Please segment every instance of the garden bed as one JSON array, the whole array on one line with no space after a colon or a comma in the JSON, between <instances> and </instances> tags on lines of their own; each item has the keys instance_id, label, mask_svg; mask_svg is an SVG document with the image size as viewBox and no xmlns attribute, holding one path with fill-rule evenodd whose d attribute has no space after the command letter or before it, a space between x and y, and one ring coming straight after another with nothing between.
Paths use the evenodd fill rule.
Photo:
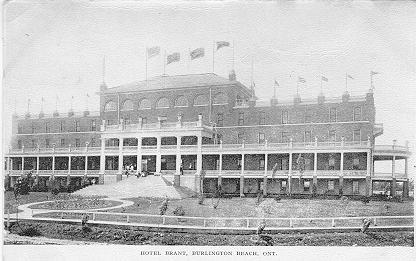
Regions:
<instances>
[{"instance_id":1,"label":"garden bed","mask_svg":"<svg viewBox=\"0 0 416 261\"><path fill-rule=\"evenodd\" d=\"M63 200L58 200L50 202L46 202L33 205L28 208L35 209L61 210L85 210L92 209L105 208L117 206L123 203L119 201L108 200L96 198L75 198L77 199Z\"/></svg>"}]
</instances>

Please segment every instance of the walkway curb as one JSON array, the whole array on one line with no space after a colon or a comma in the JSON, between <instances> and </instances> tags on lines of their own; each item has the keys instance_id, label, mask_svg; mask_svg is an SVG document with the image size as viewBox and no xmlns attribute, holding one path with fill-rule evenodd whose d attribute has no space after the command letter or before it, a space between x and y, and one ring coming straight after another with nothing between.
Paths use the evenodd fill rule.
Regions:
<instances>
[{"instance_id":1,"label":"walkway curb","mask_svg":"<svg viewBox=\"0 0 416 261\"><path fill-rule=\"evenodd\" d=\"M180 226L172 225L161 225L133 223L128 224L124 223L107 221L90 221L87 223L91 226L104 227L109 227L142 231L151 232L170 232L175 233L210 234L239 235L256 234L258 228L224 228ZM289 233L332 233L355 232L361 232L361 227L347 227L325 228L318 228L298 227L296 228L273 228L265 229L264 233L268 234ZM19 218L19 220L36 222L55 223L61 224L62 223L74 225L81 225L81 220L69 219L64 220L60 219L46 218ZM414 232L414 226L376 226L378 227L371 226L368 231L373 232L411 231ZM11 218L11 223L16 222L16 218ZM5 219L5 224L8 222Z\"/></svg>"}]
</instances>

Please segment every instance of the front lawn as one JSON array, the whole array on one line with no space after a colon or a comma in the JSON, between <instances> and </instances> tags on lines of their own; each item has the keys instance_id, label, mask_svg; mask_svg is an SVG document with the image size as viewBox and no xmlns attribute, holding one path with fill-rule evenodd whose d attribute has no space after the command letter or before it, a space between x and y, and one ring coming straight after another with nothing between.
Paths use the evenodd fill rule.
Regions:
<instances>
[{"instance_id":1,"label":"front lawn","mask_svg":"<svg viewBox=\"0 0 416 261\"><path fill-rule=\"evenodd\" d=\"M168 209L165 215L171 215L177 207L182 206L185 211L185 216L212 217L280 217L285 218L290 217L294 218L307 217L311 218L324 217L339 217L399 215L397 216L413 215L413 201L406 201L402 203L395 202L375 201L370 201L367 205L360 201L349 200L345 202L338 200L314 199L283 199L278 202L270 198L264 199L260 205L257 204L256 198L236 198L222 199L215 210L213 206L218 199L213 199L209 198L205 199L203 205L199 205L197 199L193 198L178 200L169 200ZM107 210L113 212L152 214L159 215L159 207L164 199L157 198L130 198L126 200L135 201L134 205L127 207Z\"/></svg>"}]
</instances>

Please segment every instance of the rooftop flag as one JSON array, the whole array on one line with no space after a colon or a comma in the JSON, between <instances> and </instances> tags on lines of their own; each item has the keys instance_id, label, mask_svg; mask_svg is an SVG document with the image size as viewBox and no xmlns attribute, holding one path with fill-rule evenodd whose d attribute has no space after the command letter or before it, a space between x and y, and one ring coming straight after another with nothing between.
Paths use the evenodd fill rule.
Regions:
<instances>
[{"instance_id":1,"label":"rooftop flag","mask_svg":"<svg viewBox=\"0 0 416 261\"><path fill-rule=\"evenodd\" d=\"M302 83L306 83L306 80L302 77L298 77L298 82Z\"/></svg>"},{"instance_id":2,"label":"rooftop flag","mask_svg":"<svg viewBox=\"0 0 416 261\"><path fill-rule=\"evenodd\" d=\"M328 78L327 78L323 76L321 76L321 80L327 82L328 82Z\"/></svg>"},{"instance_id":3,"label":"rooftop flag","mask_svg":"<svg viewBox=\"0 0 416 261\"><path fill-rule=\"evenodd\" d=\"M215 49L219 50L221 48L225 47L229 47L230 45L230 43L226 41L218 41L216 42L217 48Z\"/></svg>"},{"instance_id":4,"label":"rooftop flag","mask_svg":"<svg viewBox=\"0 0 416 261\"><path fill-rule=\"evenodd\" d=\"M190 52L190 53L191 60L198 59L196 58L204 57L205 51L204 53L204 48L198 48Z\"/></svg>"},{"instance_id":5,"label":"rooftop flag","mask_svg":"<svg viewBox=\"0 0 416 261\"><path fill-rule=\"evenodd\" d=\"M347 74L347 77L351 79L354 79L351 75Z\"/></svg>"},{"instance_id":6,"label":"rooftop flag","mask_svg":"<svg viewBox=\"0 0 416 261\"><path fill-rule=\"evenodd\" d=\"M153 47L147 48L147 58L151 58L160 54L160 48L159 46L155 46Z\"/></svg>"},{"instance_id":7,"label":"rooftop flag","mask_svg":"<svg viewBox=\"0 0 416 261\"><path fill-rule=\"evenodd\" d=\"M371 75L375 75L380 73L379 72L371 71Z\"/></svg>"},{"instance_id":8,"label":"rooftop flag","mask_svg":"<svg viewBox=\"0 0 416 261\"><path fill-rule=\"evenodd\" d=\"M276 86L280 86L277 80L275 80L275 84Z\"/></svg>"},{"instance_id":9,"label":"rooftop flag","mask_svg":"<svg viewBox=\"0 0 416 261\"><path fill-rule=\"evenodd\" d=\"M178 52L174 52L176 53L173 53L167 56L167 64L170 64L171 63L180 61L180 53Z\"/></svg>"}]
</instances>

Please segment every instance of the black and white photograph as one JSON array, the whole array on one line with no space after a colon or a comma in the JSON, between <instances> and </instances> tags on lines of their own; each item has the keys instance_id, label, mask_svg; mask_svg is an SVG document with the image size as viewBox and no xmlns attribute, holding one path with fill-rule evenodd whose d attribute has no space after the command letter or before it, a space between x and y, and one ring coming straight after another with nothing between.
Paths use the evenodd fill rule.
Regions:
<instances>
[{"instance_id":1,"label":"black and white photograph","mask_svg":"<svg viewBox=\"0 0 416 261\"><path fill-rule=\"evenodd\" d=\"M366 260L409 260L414 252L414 180L416 169L416 1L197 1L5 0L2 4L2 107L3 253L4 260L63 260L62 253L69 253L64 260L93 259L102 255L105 260L127 260L127 248L139 260L192 260L196 259L293 260L293 255L307 255L309 259L348 260L365 255L356 251L371 251ZM325 249L342 252L332 255L324 254Z\"/></svg>"}]
</instances>

